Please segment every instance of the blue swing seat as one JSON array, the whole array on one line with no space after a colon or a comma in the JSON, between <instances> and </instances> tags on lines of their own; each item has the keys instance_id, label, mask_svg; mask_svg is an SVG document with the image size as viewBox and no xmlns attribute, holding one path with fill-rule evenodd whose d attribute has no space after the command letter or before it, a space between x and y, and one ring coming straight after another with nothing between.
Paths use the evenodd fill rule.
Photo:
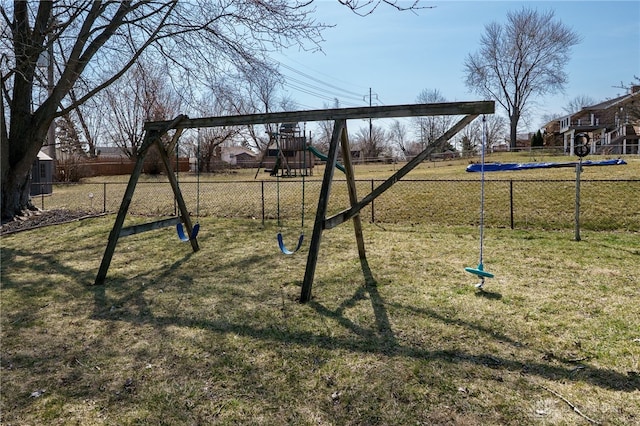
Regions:
<instances>
[{"instance_id":1,"label":"blue swing seat","mask_svg":"<svg viewBox=\"0 0 640 426\"><path fill-rule=\"evenodd\" d=\"M278 233L277 236L278 244L280 249L283 254L288 255L294 254L296 252L301 248L303 242L304 236L304 234L300 234L296 248L293 250L288 250L285 245L283 239L282 233Z\"/></svg>"},{"instance_id":2,"label":"blue swing seat","mask_svg":"<svg viewBox=\"0 0 640 426\"><path fill-rule=\"evenodd\" d=\"M495 274L489 273L491 272L484 271L482 262L480 263L477 268L466 267L465 270L466 271L480 277L493 278Z\"/></svg>"},{"instance_id":3,"label":"blue swing seat","mask_svg":"<svg viewBox=\"0 0 640 426\"><path fill-rule=\"evenodd\" d=\"M177 233L180 240L184 242L187 242L191 240L189 239L194 239L196 238L199 231L200 226L198 222L193 226L192 233L191 237L188 237L185 233L182 223L178 223L176 226Z\"/></svg>"}]
</instances>

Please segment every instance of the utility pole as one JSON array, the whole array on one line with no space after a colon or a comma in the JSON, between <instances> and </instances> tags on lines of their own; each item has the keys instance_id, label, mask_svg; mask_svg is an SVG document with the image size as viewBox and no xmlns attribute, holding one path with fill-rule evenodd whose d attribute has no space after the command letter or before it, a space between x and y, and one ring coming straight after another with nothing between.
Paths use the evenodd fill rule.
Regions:
<instances>
[{"instance_id":1,"label":"utility pole","mask_svg":"<svg viewBox=\"0 0 640 426\"><path fill-rule=\"evenodd\" d=\"M378 96L376 93L372 93L372 89L370 86L369 90L369 94L364 96L362 99L366 101L368 97L369 103L369 107L373 107L373 98L375 97L376 100L378 100ZM369 141L371 144L372 138L372 120L373 119L369 118Z\"/></svg>"}]
</instances>

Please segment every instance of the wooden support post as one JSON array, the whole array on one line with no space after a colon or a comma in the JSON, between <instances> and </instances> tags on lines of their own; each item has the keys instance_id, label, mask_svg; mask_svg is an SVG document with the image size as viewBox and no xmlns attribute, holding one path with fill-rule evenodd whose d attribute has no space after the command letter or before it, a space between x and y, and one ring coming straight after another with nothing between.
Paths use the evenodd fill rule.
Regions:
<instances>
[{"instance_id":1,"label":"wooden support post","mask_svg":"<svg viewBox=\"0 0 640 426\"><path fill-rule=\"evenodd\" d=\"M335 120L329 151L326 162L322 185L320 192L312 236L309 249L300 299L300 303L307 303L311 298L311 294L317 261L324 223L324 219L326 215L333 176L337 159L338 147L343 129L346 129L346 119Z\"/></svg>"},{"instance_id":2,"label":"wooden support post","mask_svg":"<svg viewBox=\"0 0 640 426\"><path fill-rule=\"evenodd\" d=\"M300 299L301 304L307 302L311 299L311 292L316 268L320 242L323 230L335 227L349 219L354 219L354 227L362 267L365 275L371 275L367 263L359 211L389 188L424 160L437 147L454 136L467 125L477 118L479 114L469 114L460 120L440 137L436 140L432 146L424 150L360 201L358 201L355 189L355 182L346 133L346 120L336 120L335 123L317 210L315 223L307 261ZM342 141L342 147L351 207L329 218L326 218L328 200L333 173L337 160L337 144Z\"/></svg>"},{"instance_id":3,"label":"wooden support post","mask_svg":"<svg viewBox=\"0 0 640 426\"><path fill-rule=\"evenodd\" d=\"M356 186L354 171L351 156L346 125L342 129L341 143L342 155L347 183L350 203L352 208L358 204L358 200ZM362 230L361 217L359 213L353 216L353 223L360 261L366 263L366 255Z\"/></svg>"},{"instance_id":4,"label":"wooden support post","mask_svg":"<svg viewBox=\"0 0 640 426\"><path fill-rule=\"evenodd\" d=\"M156 143L156 144L169 179L180 213L181 218L185 225L187 233L193 251L196 252L199 250L199 246L197 238L190 238L193 234L193 227L190 216L176 178L167 153L165 149L162 145L159 138ZM177 141L177 140L184 129L177 129L173 139ZM173 143L169 145L174 145Z\"/></svg>"},{"instance_id":5,"label":"wooden support post","mask_svg":"<svg viewBox=\"0 0 640 426\"><path fill-rule=\"evenodd\" d=\"M286 158L282 149L278 148L278 154L281 161L280 170L281 172L281 176L285 177L285 166L286 168L286 176L291 177L291 169Z\"/></svg>"},{"instance_id":6,"label":"wooden support post","mask_svg":"<svg viewBox=\"0 0 640 426\"><path fill-rule=\"evenodd\" d=\"M107 246L106 246L98 273L95 280L95 285L103 285L106 277L123 224L130 205L137 182L142 171L145 158L148 146L148 140L158 136L147 133L141 149L138 153L135 166L130 178L113 227L109 235Z\"/></svg>"},{"instance_id":7,"label":"wooden support post","mask_svg":"<svg viewBox=\"0 0 640 426\"><path fill-rule=\"evenodd\" d=\"M376 188L369 194L350 208L336 214L326 219L325 224L325 229L330 229L339 225L359 213L359 211L370 203L393 185L430 155L439 145L450 139L478 116L477 114L471 114L464 117L431 145L424 150Z\"/></svg>"},{"instance_id":8,"label":"wooden support post","mask_svg":"<svg viewBox=\"0 0 640 426\"><path fill-rule=\"evenodd\" d=\"M158 140L169 130L176 127L179 122L188 117L184 115L179 115L173 120L165 124L165 126L157 130L147 130L144 140L139 150L134 169L131 175L113 227L109 235L108 241L94 285L103 285L117 244L119 237L138 181L143 169L144 160L150 146Z\"/></svg>"},{"instance_id":9,"label":"wooden support post","mask_svg":"<svg viewBox=\"0 0 640 426\"><path fill-rule=\"evenodd\" d=\"M140 224L122 228L119 234L119 237L127 236L145 232L152 230L159 229L166 227L173 226L181 222L178 217L170 218L148 223Z\"/></svg>"}]
</instances>

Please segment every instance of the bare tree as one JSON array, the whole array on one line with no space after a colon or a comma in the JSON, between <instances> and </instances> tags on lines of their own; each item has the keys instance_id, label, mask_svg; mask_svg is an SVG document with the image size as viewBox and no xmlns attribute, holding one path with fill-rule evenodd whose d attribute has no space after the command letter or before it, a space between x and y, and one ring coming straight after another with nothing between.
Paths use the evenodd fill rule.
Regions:
<instances>
[{"instance_id":1,"label":"bare tree","mask_svg":"<svg viewBox=\"0 0 640 426\"><path fill-rule=\"evenodd\" d=\"M316 123L319 133L318 137L315 139L314 144L319 150L324 152L328 152L333 131L333 126L334 122L330 120L324 120ZM323 105L325 109L334 108L340 108L340 103L338 98L334 98L333 104L331 105L326 104Z\"/></svg>"},{"instance_id":2,"label":"bare tree","mask_svg":"<svg viewBox=\"0 0 640 426\"><path fill-rule=\"evenodd\" d=\"M563 109L567 114L573 114L580 111L585 107L590 106L596 104L596 101L591 97L587 95L579 95L572 99Z\"/></svg>"},{"instance_id":3,"label":"bare tree","mask_svg":"<svg viewBox=\"0 0 640 426\"><path fill-rule=\"evenodd\" d=\"M482 118L478 117L467 126L459 133L460 137L459 141L463 156L471 156L479 153L479 148L482 143ZM490 114L485 116L486 132L486 144L487 148L494 147L505 140L507 127L506 120L503 116L496 114Z\"/></svg>"},{"instance_id":4,"label":"bare tree","mask_svg":"<svg viewBox=\"0 0 640 426\"><path fill-rule=\"evenodd\" d=\"M243 105L245 109L242 113L274 112L280 110L281 104L278 103L278 94L283 82L282 78L277 69L269 64L263 64L262 66L256 67L250 67L245 69L243 73L246 89L241 95L244 100ZM265 123L264 125L254 126L247 126L247 130L252 147L256 149L260 152L267 148L270 139L269 135L278 131L278 123Z\"/></svg>"},{"instance_id":5,"label":"bare tree","mask_svg":"<svg viewBox=\"0 0 640 426\"><path fill-rule=\"evenodd\" d=\"M381 127L374 125L370 127L361 127L356 134L354 138L354 145L359 148L363 161L379 158L381 154L388 150L387 143L387 135L385 130Z\"/></svg>"},{"instance_id":6,"label":"bare tree","mask_svg":"<svg viewBox=\"0 0 640 426\"><path fill-rule=\"evenodd\" d=\"M508 124L506 119L504 116L496 114L492 114L490 115L486 115L486 141L487 147L494 147L506 141L507 134Z\"/></svg>"},{"instance_id":7,"label":"bare tree","mask_svg":"<svg viewBox=\"0 0 640 426\"><path fill-rule=\"evenodd\" d=\"M559 119L565 115L565 114L557 112L555 113L550 113L544 114L540 117L541 123L540 122L541 127L542 127L553 121L559 120Z\"/></svg>"},{"instance_id":8,"label":"bare tree","mask_svg":"<svg viewBox=\"0 0 640 426\"><path fill-rule=\"evenodd\" d=\"M78 129L69 114L67 114L56 120L56 138L58 142L58 147L59 153L56 157L57 166L56 169L56 179L60 181L77 182L82 176L80 164L81 159L87 157L83 148Z\"/></svg>"},{"instance_id":9,"label":"bare tree","mask_svg":"<svg viewBox=\"0 0 640 426\"><path fill-rule=\"evenodd\" d=\"M416 134L423 149L430 145L449 129L455 117L449 116L427 116L425 117L415 117L413 120ZM438 89L424 89L417 97L417 103L436 103L447 102L446 98L442 95ZM443 146L441 149L435 152L442 152L448 148Z\"/></svg>"},{"instance_id":10,"label":"bare tree","mask_svg":"<svg viewBox=\"0 0 640 426\"><path fill-rule=\"evenodd\" d=\"M568 78L563 69L569 58L570 48L580 42L580 37L556 18L553 11L541 12L524 7L520 11L507 13L507 21L505 25L493 22L485 26L485 31L480 40L480 49L475 53L469 54L465 61L466 85L478 94L488 99L495 99L507 112L510 122L510 146L515 149L518 124L532 96L563 90Z\"/></svg>"},{"instance_id":11,"label":"bare tree","mask_svg":"<svg viewBox=\"0 0 640 426\"><path fill-rule=\"evenodd\" d=\"M170 65L172 82L184 90L185 95L217 76L235 72L236 66L258 61L268 48L298 44L306 48L315 48L322 39L320 31L327 26L312 19L310 2L231 0L193 2L134 0L115 2L82 0L34 1L15 0L12 4L0 6L0 17L3 21L0 31L0 58L2 105L0 131L2 182L2 220L8 220L23 211L34 208L29 199L29 174L32 164L44 142L51 123L84 103L122 77L145 52L161 57ZM49 50L58 70L50 82L38 65L38 59ZM69 95L74 88L77 92L75 100Z\"/></svg>"},{"instance_id":12,"label":"bare tree","mask_svg":"<svg viewBox=\"0 0 640 426\"><path fill-rule=\"evenodd\" d=\"M210 128L198 129L198 134L196 144L193 148L195 156L197 160L197 172L214 172L221 159L220 155L222 147L232 141L242 130L237 127L216 127Z\"/></svg>"},{"instance_id":13,"label":"bare tree","mask_svg":"<svg viewBox=\"0 0 640 426\"><path fill-rule=\"evenodd\" d=\"M138 63L118 81L114 83L104 91L109 119L107 138L129 158L135 159L144 137L143 122L148 121L170 119L179 113L181 105L181 100L173 90L164 72L149 62L144 61Z\"/></svg>"},{"instance_id":14,"label":"bare tree","mask_svg":"<svg viewBox=\"0 0 640 426\"><path fill-rule=\"evenodd\" d=\"M307 50L318 50L322 40L322 31L329 26L313 19L313 0L271 0L267 2L251 0L180 1L174 0L129 0L117 1L95 0L15 0L10 4L0 6L0 89L2 100L0 105L1 215L3 221L34 208L29 197L29 178L31 166L44 142L51 122L77 108L121 78L144 54L163 59L173 84L185 98L190 99L229 75L239 74L239 69L250 64L264 63L265 53L270 50L295 45ZM56 72L49 75L38 64L46 51L50 62L54 62ZM401 10L417 10L417 2L406 7L396 5L395 1L381 0L367 4L385 3ZM357 13L360 1L343 1L343 5Z\"/></svg>"},{"instance_id":15,"label":"bare tree","mask_svg":"<svg viewBox=\"0 0 640 426\"><path fill-rule=\"evenodd\" d=\"M406 124L405 124L399 120L394 119L390 127L389 134L390 140L396 144L398 148L405 158L409 157L411 155L409 151L407 146L409 142L408 137L408 130Z\"/></svg>"}]
</instances>

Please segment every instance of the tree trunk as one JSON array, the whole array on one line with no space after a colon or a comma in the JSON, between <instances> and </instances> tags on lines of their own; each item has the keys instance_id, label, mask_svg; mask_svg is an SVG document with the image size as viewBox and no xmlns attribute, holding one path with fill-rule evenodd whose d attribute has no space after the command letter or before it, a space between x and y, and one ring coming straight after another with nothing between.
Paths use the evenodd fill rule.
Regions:
<instances>
[{"instance_id":1,"label":"tree trunk","mask_svg":"<svg viewBox=\"0 0 640 426\"><path fill-rule=\"evenodd\" d=\"M517 108L515 108L513 114L510 115L510 149L515 150L517 146L516 142L517 140L517 132L518 124L520 116L519 112Z\"/></svg>"},{"instance_id":2,"label":"tree trunk","mask_svg":"<svg viewBox=\"0 0 640 426\"><path fill-rule=\"evenodd\" d=\"M7 178L2 180L2 222L8 221L19 215L27 210L36 210L35 206L31 203L30 196L30 186L31 181L29 172L25 175L19 176L13 170L9 170Z\"/></svg>"},{"instance_id":3,"label":"tree trunk","mask_svg":"<svg viewBox=\"0 0 640 426\"><path fill-rule=\"evenodd\" d=\"M2 136L2 151L1 212L1 221L5 222L26 211L36 209L31 202L30 197L31 170L44 141L48 130L48 123L40 121L38 126L32 116L23 116L21 121L14 117L9 137Z\"/></svg>"}]
</instances>

